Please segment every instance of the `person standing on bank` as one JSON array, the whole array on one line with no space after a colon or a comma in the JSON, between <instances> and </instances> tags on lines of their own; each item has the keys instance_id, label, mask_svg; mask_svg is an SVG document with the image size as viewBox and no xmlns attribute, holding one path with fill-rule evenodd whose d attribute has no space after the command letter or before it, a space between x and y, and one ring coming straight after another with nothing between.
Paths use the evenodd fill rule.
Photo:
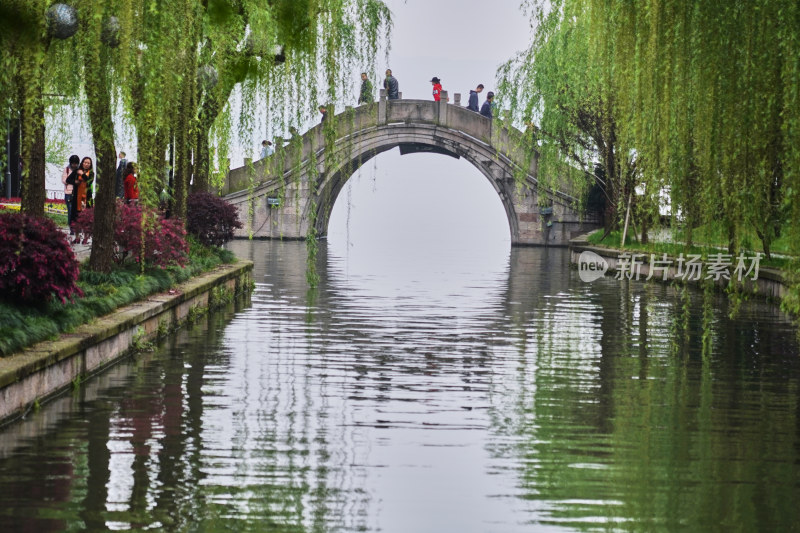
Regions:
<instances>
[{"instance_id":1,"label":"person standing on bank","mask_svg":"<svg viewBox=\"0 0 800 533\"><path fill-rule=\"evenodd\" d=\"M486 101L483 104L481 108L480 114L485 117L492 119L492 104L494 97L494 92L488 92Z\"/></svg>"},{"instance_id":2,"label":"person standing on bank","mask_svg":"<svg viewBox=\"0 0 800 533\"><path fill-rule=\"evenodd\" d=\"M80 159L76 154L69 157L69 165L64 170L62 174L62 184L64 184L64 199L67 210L68 224L70 231L70 235L74 234L72 224L74 220L73 201L73 194L78 168L80 163Z\"/></svg>"},{"instance_id":3,"label":"person standing on bank","mask_svg":"<svg viewBox=\"0 0 800 533\"><path fill-rule=\"evenodd\" d=\"M120 199L124 197L124 184L125 170L127 165L126 152L120 152L118 158L119 156L119 162L118 166L116 170L116 176L115 189L116 197Z\"/></svg>"},{"instance_id":4,"label":"person standing on bank","mask_svg":"<svg viewBox=\"0 0 800 533\"><path fill-rule=\"evenodd\" d=\"M433 88L432 92L434 101L438 102L441 100L441 96L442 88L441 81L438 77L434 77L429 81L431 81Z\"/></svg>"},{"instance_id":5,"label":"person standing on bank","mask_svg":"<svg viewBox=\"0 0 800 533\"><path fill-rule=\"evenodd\" d=\"M478 95L481 93L484 88L484 84L479 84L475 90L470 90L469 98L468 103L467 109L476 112L480 112L479 105L479 99Z\"/></svg>"},{"instance_id":6,"label":"person standing on bank","mask_svg":"<svg viewBox=\"0 0 800 533\"><path fill-rule=\"evenodd\" d=\"M386 77L383 83L384 87L387 93L387 98L391 100L399 99L399 84L396 78L393 77L391 69L386 69Z\"/></svg>"},{"instance_id":7,"label":"person standing on bank","mask_svg":"<svg viewBox=\"0 0 800 533\"><path fill-rule=\"evenodd\" d=\"M366 73L362 71L361 76L362 82L359 95L358 102L359 105L364 104L368 104L373 102L373 87L371 82L370 82Z\"/></svg>"},{"instance_id":8,"label":"person standing on bank","mask_svg":"<svg viewBox=\"0 0 800 533\"><path fill-rule=\"evenodd\" d=\"M92 159L89 157L84 157L76 173L75 183L73 191L73 213L74 219L77 219L85 209L92 206L92 186L94 179ZM85 236L82 244L87 244L89 238ZM73 243L79 242L77 235Z\"/></svg>"},{"instance_id":9,"label":"person standing on bank","mask_svg":"<svg viewBox=\"0 0 800 533\"><path fill-rule=\"evenodd\" d=\"M75 187L73 191L73 205L76 212L74 215L76 219L82 211L88 207L91 207L91 200L92 186L94 179L92 159L89 157L84 157L81 161L80 165L76 173Z\"/></svg>"},{"instance_id":10,"label":"person standing on bank","mask_svg":"<svg viewBox=\"0 0 800 533\"><path fill-rule=\"evenodd\" d=\"M77 211L80 212L85 209L93 206L94 179L93 166L93 162L91 158L87 156L82 159L78 172L78 176L76 181L77 189L75 198L78 203L78 207Z\"/></svg>"},{"instance_id":11,"label":"person standing on bank","mask_svg":"<svg viewBox=\"0 0 800 533\"><path fill-rule=\"evenodd\" d=\"M126 168L126 176L124 182L124 196L126 204L130 204L137 205L139 198L136 163L132 162L128 162Z\"/></svg>"}]
</instances>

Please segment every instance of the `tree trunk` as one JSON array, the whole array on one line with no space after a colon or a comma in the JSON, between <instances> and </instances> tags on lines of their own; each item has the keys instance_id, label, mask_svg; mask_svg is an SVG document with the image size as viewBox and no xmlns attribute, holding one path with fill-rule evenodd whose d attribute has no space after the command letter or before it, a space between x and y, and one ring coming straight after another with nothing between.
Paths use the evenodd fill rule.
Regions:
<instances>
[{"instance_id":1,"label":"tree trunk","mask_svg":"<svg viewBox=\"0 0 800 533\"><path fill-rule=\"evenodd\" d=\"M729 240L728 249L728 254L734 255L736 251L736 228L734 223L728 220L727 224L728 242Z\"/></svg>"},{"instance_id":2,"label":"tree trunk","mask_svg":"<svg viewBox=\"0 0 800 533\"><path fill-rule=\"evenodd\" d=\"M207 94L206 99L201 108L196 131L196 137L194 171L194 183L192 187L192 191L208 191L210 187L210 167L211 169L209 142L208 139L210 130L218 114L220 106L215 98Z\"/></svg>"},{"instance_id":3,"label":"tree trunk","mask_svg":"<svg viewBox=\"0 0 800 533\"><path fill-rule=\"evenodd\" d=\"M86 71L94 73L90 81L85 87L88 103L91 128L97 162L96 170L97 188L94 213L93 240L89 265L91 270L103 272L111 271L113 259L116 206L115 182L116 178L116 152L114 142L114 129L111 110L109 77L110 63L107 49L97 40L92 48L86 51L85 62Z\"/></svg>"},{"instance_id":4,"label":"tree trunk","mask_svg":"<svg viewBox=\"0 0 800 533\"><path fill-rule=\"evenodd\" d=\"M21 110L21 157L23 165L21 179L21 211L29 215L44 216L44 206L46 198L45 171L45 125L42 81L43 75L43 66L46 46L43 42L35 40L31 47L22 54L23 72L18 78L18 93Z\"/></svg>"},{"instance_id":5,"label":"tree trunk","mask_svg":"<svg viewBox=\"0 0 800 533\"><path fill-rule=\"evenodd\" d=\"M642 225L641 234L641 238L640 240L641 244L648 244L649 240L648 236L649 220L646 214L641 218Z\"/></svg>"},{"instance_id":6,"label":"tree trunk","mask_svg":"<svg viewBox=\"0 0 800 533\"><path fill-rule=\"evenodd\" d=\"M619 225L618 214L619 216L618 205L620 198L625 199L627 192L622 186L620 175L620 170L618 167L613 154L613 146L609 147L606 143L598 143L602 150L601 155L601 159L603 163L605 176L605 187L606 201L604 211L603 220L604 228L609 232L618 228Z\"/></svg>"},{"instance_id":7,"label":"tree trunk","mask_svg":"<svg viewBox=\"0 0 800 533\"><path fill-rule=\"evenodd\" d=\"M191 161L191 146L194 139L195 125L194 110L196 109L195 98L197 92L196 83L184 83L181 100L176 119L175 152L175 167L173 201L173 217L185 220L187 215L187 197L191 175L192 166ZM196 55L192 54L191 59L187 62L185 75L187 80L196 80Z\"/></svg>"}]
</instances>

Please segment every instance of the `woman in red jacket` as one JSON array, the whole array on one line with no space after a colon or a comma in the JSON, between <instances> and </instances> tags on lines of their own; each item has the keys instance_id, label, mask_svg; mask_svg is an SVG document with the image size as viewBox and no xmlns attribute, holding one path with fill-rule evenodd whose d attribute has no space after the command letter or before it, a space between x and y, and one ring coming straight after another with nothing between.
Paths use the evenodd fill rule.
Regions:
<instances>
[{"instance_id":1,"label":"woman in red jacket","mask_svg":"<svg viewBox=\"0 0 800 533\"><path fill-rule=\"evenodd\" d=\"M439 77L434 77L430 80L433 86L433 95L434 101L440 101L441 97L442 87Z\"/></svg>"},{"instance_id":2,"label":"woman in red jacket","mask_svg":"<svg viewBox=\"0 0 800 533\"><path fill-rule=\"evenodd\" d=\"M135 162L128 162L126 167L124 183L124 196L126 204L138 204L139 194L137 179L137 170Z\"/></svg>"}]
</instances>

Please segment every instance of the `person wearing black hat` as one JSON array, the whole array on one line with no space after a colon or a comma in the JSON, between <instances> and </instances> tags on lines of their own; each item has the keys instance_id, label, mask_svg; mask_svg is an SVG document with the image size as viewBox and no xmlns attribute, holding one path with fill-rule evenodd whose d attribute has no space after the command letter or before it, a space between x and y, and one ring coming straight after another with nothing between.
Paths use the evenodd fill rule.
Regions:
<instances>
[{"instance_id":1,"label":"person wearing black hat","mask_svg":"<svg viewBox=\"0 0 800 533\"><path fill-rule=\"evenodd\" d=\"M441 95L442 87L440 79L438 77L434 77L430 80L433 87L433 97L436 102L441 101Z\"/></svg>"}]
</instances>

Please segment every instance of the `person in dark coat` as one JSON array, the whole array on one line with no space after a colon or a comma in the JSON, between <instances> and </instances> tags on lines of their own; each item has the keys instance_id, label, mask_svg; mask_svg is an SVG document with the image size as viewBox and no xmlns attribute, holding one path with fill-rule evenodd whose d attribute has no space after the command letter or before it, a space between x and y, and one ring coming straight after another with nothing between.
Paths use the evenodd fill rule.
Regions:
<instances>
[{"instance_id":1,"label":"person in dark coat","mask_svg":"<svg viewBox=\"0 0 800 533\"><path fill-rule=\"evenodd\" d=\"M322 105L321 104L318 108L318 109L321 114L321 116L320 123L324 123L327 117L327 110L326 106Z\"/></svg>"},{"instance_id":2,"label":"person in dark coat","mask_svg":"<svg viewBox=\"0 0 800 533\"><path fill-rule=\"evenodd\" d=\"M480 114L490 119L492 118L492 104L494 97L494 92L488 92L486 101L483 104L481 108Z\"/></svg>"},{"instance_id":3,"label":"person in dark coat","mask_svg":"<svg viewBox=\"0 0 800 533\"><path fill-rule=\"evenodd\" d=\"M116 170L116 175L115 190L117 198L124 198L124 184L125 172L127 164L126 153L124 152L119 152L119 164Z\"/></svg>"},{"instance_id":4,"label":"person in dark coat","mask_svg":"<svg viewBox=\"0 0 800 533\"><path fill-rule=\"evenodd\" d=\"M479 84L475 90L470 90L469 98L468 103L467 109L475 112L479 112L479 99L478 95L481 93L484 88L483 84Z\"/></svg>"},{"instance_id":5,"label":"person in dark coat","mask_svg":"<svg viewBox=\"0 0 800 533\"><path fill-rule=\"evenodd\" d=\"M362 72L361 75L362 82L358 102L359 105L364 104L368 104L373 102L373 87L366 73Z\"/></svg>"},{"instance_id":6,"label":"person in dark coat","mask_svg":"<svg viewBox=\"0 0 800 533\"><path fill-rule=\"evenodd\" d=\"M391 69L386 69L386 77L383 83L384 87L387 92L387 98L391 100L399 99L399 84L396 78L393 77Z\"/></svg>"},{"instance_id":7,"label":"person in dark coat","mask_svg":"<svg viewBox=\"0 0 800 533\"><path fill-rule=\"evenodd\" d=\"M64 185L64 194L65 204L67 209L68 225L70 229L70 234L73 235L74 233L72 226L75 218L75 213L73 207L73 195L76 182L77 172L80 162L80 158L76 155L72 155L69 159L69 165L66 166L62 174L62 182Z\"/></svg>"}]
</instances>

